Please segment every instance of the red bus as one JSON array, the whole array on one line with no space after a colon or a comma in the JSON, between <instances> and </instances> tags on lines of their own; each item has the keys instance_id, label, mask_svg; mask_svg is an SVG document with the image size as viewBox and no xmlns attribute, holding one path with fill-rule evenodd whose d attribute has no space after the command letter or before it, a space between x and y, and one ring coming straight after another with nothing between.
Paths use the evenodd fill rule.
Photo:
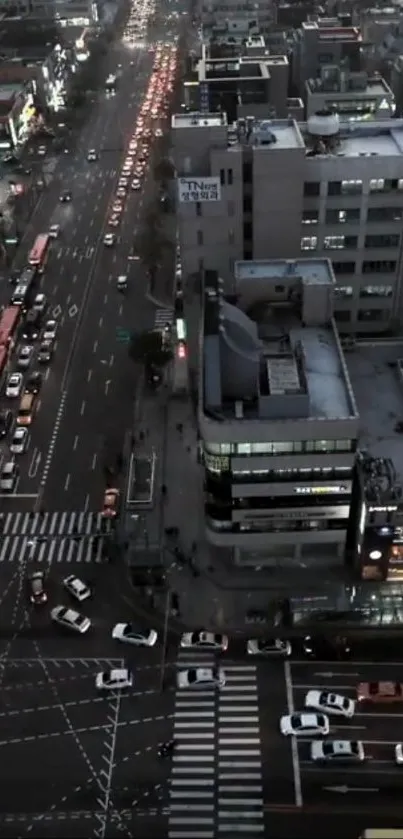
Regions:
<instances>
[{"instance_id":1,"label":"red bus","mask_svg":"<svg viewBox=\"0 0 403 839\"><path fill-rule=\"evenodd\" d=\"M10 306L5 308L0 317L0 350L5 349L7 354L8 354L10 347L20 319L20 308L17 306Z\"/></svg>"},{"instance_id":2,"label":"red bus","mask_svg":"<svg viewBox=\"0 0 403 839\"><path fill-rule=\"evenodd\" d=\"M33 247L29 254L28 259L29 265L36 267L38 271L43 271L47 255L50 242L50 236L47 234L41 234L36 239Z\"/></svg>"},{"instance_id":3,"label":"red bus","mask_svg":"<svg viewBox=\"0 0 403 839\"><path fill-rule=\"evenodd\" d=\"M8 351L6 347L0 347L0 382L1 382L6 371L7 367L8 355Z\"/></svg>"}]
</instances>

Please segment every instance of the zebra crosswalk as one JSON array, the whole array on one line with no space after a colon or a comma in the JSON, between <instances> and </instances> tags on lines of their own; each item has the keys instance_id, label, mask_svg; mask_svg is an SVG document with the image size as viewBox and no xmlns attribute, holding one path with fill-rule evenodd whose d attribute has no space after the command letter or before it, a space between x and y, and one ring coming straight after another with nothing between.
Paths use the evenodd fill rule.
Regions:
<instances>
[{"instance_id":1,"label":"zebra crosswalk","mask_svg":"<svg viewBox=\"0 0 403 839\"><path fill-rule=\"evenodd\" d=\"M212 839L216 836L250 836L264 833L264 817L262 767L259 722L257 674L255 665L224 665L226 684L219 690L176 690L174 721L174 737L178 744L173 760L170 787L169 822L168 839ZM214 655L207 653L194 654L187 651L180 651L177 663L179 668L215 666Z\"/></svg>"},{"instance_id":2,"label":"zebra crosswalk","mask_svg":"<svg viewBox=\"0 0 403 839\"><path fill-rule=\"evenodd\" d=\"M100 513L80 512L28 513L17 512L0 515L0 562L17 562L26 561L53 563L99 563L103 561L103 549L104 539L110 528L110 523L105 521Z\"/></svg>"},{"instance_id":3,"label":"zebra crosswalk","mask_svg":"<svg viewBox=\"0 0 403 839\"><path fill-rule=\"evenodd\" d=\"M155 312L154 325L154 329L159 330L163 330L167 326L171 326L174 321L174 310L171 308L157 308Z\"/></svg>"}]
</instances>

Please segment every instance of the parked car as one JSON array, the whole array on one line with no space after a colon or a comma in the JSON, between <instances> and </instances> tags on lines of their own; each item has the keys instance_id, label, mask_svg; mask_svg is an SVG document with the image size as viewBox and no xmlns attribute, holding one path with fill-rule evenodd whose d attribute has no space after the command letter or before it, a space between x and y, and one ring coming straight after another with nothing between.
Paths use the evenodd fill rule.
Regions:
<instances>
[{"instance_id":1,"label":"parked car","mask_svg":"<svg viewBox=\"0 0 403 839\"><path fill-rule=\"evenodd\" d=\"M42 605L46 603L48 599L47 593L45 587L45 573L42 571L36 571L28 577L29 597L31 604L36 605Z\"/></svg>"}]
</instances>

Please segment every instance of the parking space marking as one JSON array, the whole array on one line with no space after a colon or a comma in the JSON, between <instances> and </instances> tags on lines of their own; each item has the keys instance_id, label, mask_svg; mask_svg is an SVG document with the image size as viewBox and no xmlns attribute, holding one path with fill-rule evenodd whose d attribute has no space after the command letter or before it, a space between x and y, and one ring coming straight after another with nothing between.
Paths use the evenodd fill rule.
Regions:
<instances>
[{"instance_id":1,"label":"parking space marking","mask_svg":"<svg viewBox=\"0 0 403 839\"><path fill-rule=\"evenodd\" d=\"M59 737L84 734L94 732L104 732L113 728L113 721L108 721L101 725L96 725L88 727L76 728L68 728L62 731L50 732L45 732L34 735L28 735L23 737L4 740L0 740L0 746L6 746L26 743ZM142 718L134 720L120 721L117 725L118 729L151 722L151 723L163 721L174 718L172 714L168 715L162 715L154 717Z\"/></svg>"}]
</instances>

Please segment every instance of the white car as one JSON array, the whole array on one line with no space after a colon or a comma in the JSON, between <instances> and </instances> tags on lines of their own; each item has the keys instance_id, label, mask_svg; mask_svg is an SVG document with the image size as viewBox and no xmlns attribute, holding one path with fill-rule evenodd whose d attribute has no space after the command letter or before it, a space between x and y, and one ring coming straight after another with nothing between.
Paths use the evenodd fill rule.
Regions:
<instances>
[{"instance_id":1,"label":"white car","mask_svg":"<svg viewBox=\"0 0 403 839\"><path fill-rule=\"evenodd\" d=\"M126 188L122 186L119 186L116 192L117 197L121 199L126 197Z\"/></svg>"},{"instance_id":2,"label":"white car","mask_svg":"<svg viewBox=\"0 0 403 839\"><path fill-rule=\"evenodd\" d=\"M41 313L45 311L47 304L46 296L42 293L38 293L35 297L33 305L33 309L38 312Z\"/></svg>"},{"instance_id":3,"label":"white car","mask_svg":"<svg viewBox=\"0 0 403 839\"><path fill-rule=\"evenodd\" d=\"M70 575L63 580L63 585L66 589L74 598L80 602L84 601L91 597L91 591L89 587L80 579L74 575Z\"/></svg>"},{"instance_id":4,"label":"white car","mask_svg":"<svg viewBox=\"0 0 403 839\"><path fill-rule=\"evenodd\" d=\"M315 740L311 743L310 754L311 761L315 763L327 763L332 765L361 763L365 761L365 750L362 742L358 741L353 741Z\"/></svg>"},{"instance_id":5,"label":"white car","mask_svg":"<svg viewBox=\"0 0 403 839\"><path fill-rule=\"evenodd\" d=\"M397 743L395 747L395 760L396 764L400 766L403 765L403 743Z\"/></svg>"},{"instance_id":6,"label":"white car","mask_svg":"<svg viewBox=\"0 0 403 839\"><path fill-rule=\"evenodd\" d=\"M23 382L23 378L22 374L17 372L18 373L13 373L9 376L6 387L6 396L9 398L18 398L21 393Z\"/></svg>"},{"instance_id":7,"label":"white car","mask_svg":"<svg viewBox=\"0 0 403 839\"><path fill-rule=\"evenodd\" d=\"M89 629L91 625L91 620L87 617L74 610L59 604L51 610L51 619L56 623L72 631L82 634L86 633Z\"/></svg>"},{"instance_id":8,"label":"white car","mask_svg":"<svg viewBox=\"0 0 403 839\"><path fill-rule=\"evenodd\" d=\"M60 229L60 225L58 224L54 224L50 226L49 231L49 235L50 237L55 239L59 237Z\"/></svg>"},{"instance_id":9,"label":"white car","mask_svg":"<svg viewBox=\"0 0 403 839\"><path fill-rule=\"evenodd\" d=\"M250 639L247 643L247 651L248 655L258 655L276 658L285 658L290 656L292 651L292 647L290 642L275 638L269 639Z\"/></svg>"},{"instance_id":10,"label":"white car","mask_svg":"<svg viewBox=\"0 0 403 839\"><path fill-rule=\"evenodd\" d=\"M217 634L202 630L198 630L193 632L184 633L181 638L180 645L183 648L200 648L226 651L228 647L228 636Z\"/></svg>"},{"instance_id":11,"label":"white car","mask_svg":"<svg viewBox=\"0 0 403 839\"><path fill-rule=\"evenodd\" d=\"M155 645L158 637L157 632L153 629L144 631L137 629L130 623L117 623L112 630L112 638L119 641L139 646L146 646L151 647Z\"/></svg>"},{"instance_id":12,"label":"white car","mask_svg":"<svg viewBox=\"0 0 403 839\"><path fill-rule=\"evenodd\" d=\"M25 345L21 347L17 360L17 366L22 369L27 369L31 362L33 355L34 349L32 345Z\"/></svg>"},{"instance_id":13,"label":"white car","mask_svg":"<svg viewBox=\"0 0 403 839\"><path fill-rule=\"evenodd\" d=\"M119 668L104 672L101 672L96 675L96 687L100 690L119 690L128 688L133 685L133 677L127 668Z\"/></svg>"},{"instance_id":14,"label":"white car","mask_svg":"<svg viewBox=\"0 0 403 839\"><path fill-rule=\"evenodd\" d=\"M116 237L114 233L106 233L104 236L103 240L103 244L108 247L110 247L114 245L116 241Z\"/></svg>"},{"instance_id":15,"label":"white car","mask_svg":"<svg viewBox=\"0 0 403 839\"><path fill-rule=\"evenodd\" d=\"M306 694L304 704L306 708L324 712L330 715L336 715L348 718L352 718L355 711L355 702L351 699L338 694L326 691L315 690L311 690Z\"/></svg>"},{"instance_id":16,"label":"white car","mask_svg":"<svg viewBox=\"0 0 403 839\"><path fill-rule=\"evenodd\" d=\"M177 674L177 687L183 689L208 689L218 687L222 688L225 684L225 674L223 668L193 668L186 670L180 670Z\"/></svg>"},{"instance_id":17,"label":"white car","mask_svg":"<svg viewBox=\"0 0 403 839\"><path fill-rule=\"evenodd\" d=\"M141 188L141 183L139 179L134 179L132 182L131 186L132 190L137 191L139 191Z\"/></svg>"},{"instance_id":18,"label":"white car","mask_svg":"<svg viewBox=\"0 0 403 839\"><path fill-rule=\"evenodd\" d=\"M45 324L43 333L42 340L46 342L55 340L57 333L57 322L54 320L48 320Z\"/></svg>"},{"instance_id":19,"label":"white car","mask_svg":"<svg viewBox=\"0 0 403 839\"><path fill-rule=\"evenodd\" d=\"M129 179L126 177L121 177L120 179L119 177L118 186L121 187L127 187L129 182Z\"/></svg>"},{"instance_id":20,"label":"white car","mask_svg":"<svg viewBox=\"0 0 403 839\"><path fill-rule=\"evenodd\" d=\"M280 731L284 736L288 736L292 735L297 737L321 735L328 735L330 728L328 717L323 714L296 712L295 713L281 717L280 722Z\"/></svg>"},{"instance_id":21,"label":"white car","mask_svg":"<svg viewBox=\"0 0 403 839\"><path fill-rule=\"evenodd\" d=\"M46 147L42 145L38 147L38 155L41 156L45 156L46 154Z\"/></svg>"},{"instance_id":22,"label":"white car","mask_svg":"<svg viewBox=\"0 0 403 839\"><path fill-rule=\"evenodd\" d=\"M92 162L92 161L96 161L99 158L95 149L90 149L87 154L87 161Z\"/></svg>"},{"instance_id":23,"label":"white car","mask_svg":"<svg viewBox=\"0 0 403 839\"><path fill-rule=\"evenodd\" d=\"M4 493L5 492L13 492L18 478L18 468L15 462L12 460L5 463L1 471L0 476L0 491Z\"/></svg>"},{"instance_id":24,"label":"white car","mask_svg":"<svg viewBox=\"0 0 403 839\"><path fill-rule=\"evenodd\" d=\"M15 455L20 455L24 453L27 448L29 437L29 432L27 428L22 426L18 426L15 430L13 434L12 440L10 446L10 452Z\"/></svg>"}]
</instances>

